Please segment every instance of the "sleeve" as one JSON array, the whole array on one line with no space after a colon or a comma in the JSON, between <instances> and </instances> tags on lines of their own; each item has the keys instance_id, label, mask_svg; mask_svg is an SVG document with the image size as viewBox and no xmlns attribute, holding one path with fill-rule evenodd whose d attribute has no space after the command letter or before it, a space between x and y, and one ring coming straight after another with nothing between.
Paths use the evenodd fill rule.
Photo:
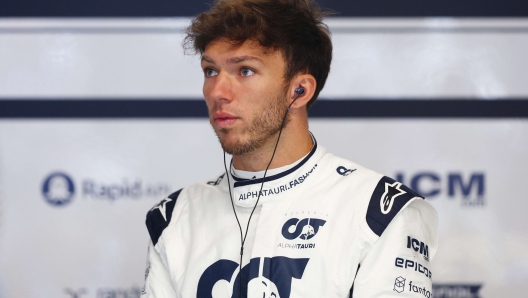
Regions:
<instances>
[{"instance_id":1,"label":"sleeve","mask_svg":"<svg viewBox=\"0 0 528 298\"><path fill-rule=\"evenodd\" d=\"M167 197L157 204L147 213L146 224L151 240L149 245L147 267L145 274L145 283L141 297L144 298L172 298L177 297L172 281L169 269L167 267L166 255L162 256L156 248L162 249L163 245L162 236L163 232L167 228L171 221L176 202L182 190L180 189Z\"/></svg>"},{"instance_id":2,"label":"sleeve","mask_svg":"<svg viewBox=\"0 0 528 298\"><path fill-rule=\"evenodd\" d=\"M164 264L159 254L156 250L151 242L149 243L147 267L145 274L145 283L141 294L141 298L172 298L177 297L174 287L173 287L169 271Z\"/></svg>"},{"instance_id":3,"label":"sleeve","mask_svg":"<svg viewBox=\"0 0 528 298\"><path fill-rule=\"evenodd\" d=\"M433 207L425 200L419 198L411 201L399 211L383 231L381 235L361 262L355 279L351 297L357 298L394 297L424 297L428 298L432 297L432 279L431 262L437 249L437 238L438 216Z\"/></svg>"}]
</instances>

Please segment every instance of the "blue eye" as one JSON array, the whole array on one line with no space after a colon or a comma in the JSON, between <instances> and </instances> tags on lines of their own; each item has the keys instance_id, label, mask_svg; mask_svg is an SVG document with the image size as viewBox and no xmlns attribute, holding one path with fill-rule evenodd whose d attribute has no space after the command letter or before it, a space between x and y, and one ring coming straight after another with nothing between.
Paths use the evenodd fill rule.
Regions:
<instances>
[{"instance_id":1,"label":"blue eye","mask_svg":"<svg viewBox=\"0 0 528 298\"><path fill-rule=\"evenodd\" d=\"M244 68L241 70L241 74L243 77L247 77L253 75L255 72L252 70L248 68Z\"/></svg>"},{"instance_id":2,"label":"blue eye","mask_svg":"<svg viewBox=\"0 0 528 298\"><path fill-rule=\"evenodd\" d=\"M218 74L215 70L208 68L204 70L204 73L206 77L210 77L218 75Z\"/></svg>"}]
</instances>

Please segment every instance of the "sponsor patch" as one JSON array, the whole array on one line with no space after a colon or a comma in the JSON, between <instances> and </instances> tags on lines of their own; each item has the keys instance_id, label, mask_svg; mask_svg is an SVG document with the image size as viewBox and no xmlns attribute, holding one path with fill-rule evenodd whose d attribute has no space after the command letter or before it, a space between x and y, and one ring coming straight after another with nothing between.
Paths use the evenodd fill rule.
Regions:
<instances>
[{"instance_id":1,"label":"sponsor patch","mask_svg":"<svg viewBox=\"0 0 528 298\"><path fill-rule=\"evenodd\" d=\"M405 283L406 279L400 276L395 279L394 288L393 290L399 293L403 292L405 288Z\"/></svg>"},{"instance_id":2,"label":"sponsor patch","mask_svg":"<svg viewBox=\"0 0 528 298\"><path fill-rule=\"evenodd\" d=\"M337 173L343 176L347 176L353 172L357 170L355 169L348 169L343 166L339 166L336 170Z\"/></svg>"},{"instance_id":3,"label":"sponsor patch","mask_svg":"<svg viewBox=\"0 0 528 298\"><path fill-rule=\"evenodd\" d=\"M414 198L418 197L423 199L420 195L404 185L388 177L384 176L380 180L377 185L372 194L367 211L366 218L367 223L371 229L376 235L380 236L392 220L407 203Z\"/></svg>"},{"instance_id":4,"label":"sponsor patch","mask_svg":"<svg viewBox=\"0 0 528 298\"><path fill-rule=\"evenodd\" d=\"M308 240L314 237L318 232L320 227L324 226L326 222L325 220L314 218L307 218L300 220L297 218L291 218L285 222L282 228L282 233L283 237L289 240L293 240L298 238L304 240Z\"/></svg>"},{"instance_id":5,"label":"sponsor patch","mask_svg":"<svg viewBox=\"0 0 528 298\"><path fill-rule=\"evenodd\" d=\"M431 279L432 277L432 273L429 269L418 262L414 261L415 260L410 260L397 257L395 260L395 266L401 268L409 268L414 269L414 271L424 274L427 277Z\"/></svg>"},{"instance_id":6,"label":"sponsor patch","mask_svg":"<svg viewBox=\"0 0 528 298\"><path fill-rule=\"evenodd\" d=\"M423 242L417 239L407 236L407 248L414 250L416 252L418 252L423 255L423 258L427 261L429 261L428 246Z\"/></svg>"}]
</instances>

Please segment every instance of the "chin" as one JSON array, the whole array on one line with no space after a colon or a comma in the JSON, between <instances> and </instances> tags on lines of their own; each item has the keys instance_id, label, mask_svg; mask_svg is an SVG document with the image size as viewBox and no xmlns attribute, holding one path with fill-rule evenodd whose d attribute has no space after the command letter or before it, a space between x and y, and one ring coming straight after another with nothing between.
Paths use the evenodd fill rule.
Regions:
<instances>
[{"instance_id":1,"label":"chin","mask_svg":"<svg viewBox=\"0 0 528 298\"><path fill-rule=\"evenodd\" d=\"M226 138L227 139L222 139L220 138L221 147L222 147L224 151L232 155L241 155L247 153L248 153L248 151L245 146L244 143L239 140L235 140Z\"/></svg>"},{"instance_id":2,"label":"chin","mask_svg":"<svg viewBox=\"0 0 528 298\"><path fill-rule=\"evenodd\" d=\"M217 132L218 138L224 151L232 155L242 155L250 153L259 148L255 146L254 142L244 140L240 137L233 136L228 133Z\"/></svg>"}]
</instances>

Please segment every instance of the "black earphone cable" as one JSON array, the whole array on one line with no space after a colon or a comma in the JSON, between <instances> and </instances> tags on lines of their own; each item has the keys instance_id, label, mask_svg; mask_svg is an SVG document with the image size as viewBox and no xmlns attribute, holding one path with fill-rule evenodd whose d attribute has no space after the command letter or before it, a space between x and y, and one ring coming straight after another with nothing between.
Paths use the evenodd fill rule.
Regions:
<instances>
[{"instance_id":1,"label":"black earphone cable","mask_svg":"<svg viewBox=\"0 0 528 298\"><path fill-rule=\"evenodd\" d=\"M231 203L240 232L241 241L240 258L238 278L239 286L238 297L241 298L242 286L242 263L244 246L248 233L250 222L258 203L261 196L263 187L268 170L272 162L278 146L288 112L293 104L300 96L304 94L304 89L301 87L295 90L297 95L287 108L286 112L283 118L278 136L271 158L264 172L260 189L258 193L257 199L249 217L246 229L244 236L239 219L236 212L230 186L230 178L229 180L230 171L228 172L226 164L226 153L224 150L224 165L225 171L228 181L228 187ZM303 90L299 92L296 90Z\"/></svg>"}]
</instances>

